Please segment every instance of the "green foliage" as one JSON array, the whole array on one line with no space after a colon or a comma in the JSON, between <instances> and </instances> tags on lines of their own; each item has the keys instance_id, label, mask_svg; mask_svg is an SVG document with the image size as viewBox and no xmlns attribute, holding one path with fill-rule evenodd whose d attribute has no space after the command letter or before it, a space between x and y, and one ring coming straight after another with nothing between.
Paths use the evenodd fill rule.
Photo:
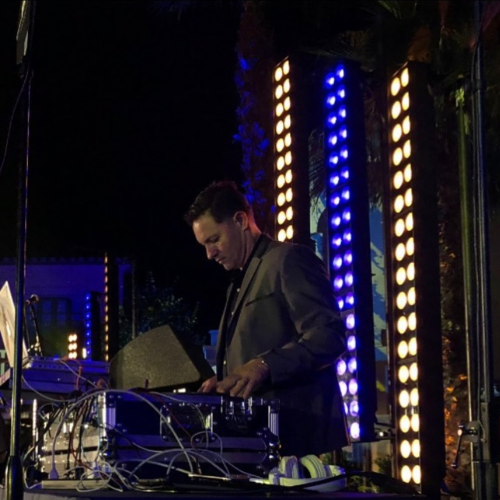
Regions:
<instances>
[{"instance_id":1,"label":"green foliage","mask_svg":"<svg viewBox=\"0 0 500 500\"><path fill-rule=\"evenodd\" d=\"M417 1L405 1L403 2L395 0L389 1L379 0L375 3L380 7L390 13L392 17L399 20L411 18L415 16L416 11Z\"/></svg>"},{"instance_id":2,"label":"green foliage","mask_svg":"<svg viewBox=\"0 0 500 500\"><path fill-rule=\"evenodd\" d=\"M136 295L137 335L142 334L158 326L169 325L179 336L196 345L203 345L203 334L199 331L198 318L198 304L194 305L189 304L185 299L179 296L174 286L158 287L153 277L150 273L144 284L139 286ZM132 339L132 329L130 320L121 310L120 319L120 348Z\"/></svg>"},{"instance_id":3,"label":"green foliage","mask_svg":"<svg viewBox=\"0 0 500 500\"><path fill-rule=\"evenodd\" d=\"M467 401L466 333L465 333L461 218L456 215L461 213L458 162L458 124L456 118L454 94L449 96L439 92L435 99L435 107L438 154L438 184L439 236L441 293L441 317L443 348L444 412L445 422L445 447L447 464L451 464L454 459L458 442L458 426L460 422L468 420ZM464 452L458 469L447 468L446 482L451 491L463 491L469 489L470 460L468 447Z\"/></svg>"},{"instance_id":4,"label":"green foliage","mask_svg":"<svg viewBox=\"0 0 500 500\"><path fill-rule=\"evenodd\" d=\"M232 7L238 3L234 1L220 0L201 0L153 0L151 3L152 10L159 13L177 13L179 20L184 13L196 12L202 9L210 10L211 9L219 9L223 7Z\"/></svg>"},{"instance_id":5,"label":"green foliage","mask_svg":"<svg viewBox=\"0 0 500 500\"><path fill-rule=\"evenodd\" d=\"M379 472L388 476L388 477L392 477L393 473L392 472L392 457L387 455L382 457L377 457L374 461L374 463L378 466L379 470Z\"/></svg>"}]
</instances>

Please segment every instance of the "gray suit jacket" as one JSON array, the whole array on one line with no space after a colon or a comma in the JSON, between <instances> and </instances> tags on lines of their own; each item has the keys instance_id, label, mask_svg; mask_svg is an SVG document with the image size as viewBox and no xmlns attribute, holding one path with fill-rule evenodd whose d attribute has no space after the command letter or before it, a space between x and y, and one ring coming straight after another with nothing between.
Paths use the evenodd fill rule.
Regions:
<instances>
[{"instance_id":1,"label":"gray suit jacket","mask_svg":"<svg viewBox=\"0 0 500 500\"><path fill-rule=\"evenodd\" d=\"M280 398L280 437L282 444L282 455L320 454L348 445L342 399L336 376L334 362L345 350L345 326L338 312L331 285L322 261L308 247L273 241L265 235L260 240L246 271L234 309L234 316L229 313L227 304L218 332L232 331L231 337L223 340L220 332L217 347L218 366L222 368L222 377L255 357L262 357L270 368L270 380L255 394L263 398ZM229 287L228 298L232 295Z\"/></svg>"}]
</instances>

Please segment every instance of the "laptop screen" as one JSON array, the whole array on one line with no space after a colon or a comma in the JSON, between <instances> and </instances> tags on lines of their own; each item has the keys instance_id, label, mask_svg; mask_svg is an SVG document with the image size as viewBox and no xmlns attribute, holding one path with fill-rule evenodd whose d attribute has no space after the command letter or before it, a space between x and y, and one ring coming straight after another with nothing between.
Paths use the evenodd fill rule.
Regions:
<instances>
[{"instance_id":1,"label":"laptop screen","mask_svg":"<svg viewBox=\"0 0 500 500\"><path fill-rule=\"evenodd\" d=\"M15 336L16 320L16 310L8 282L6 281L0 290L0 332L4 348L6 352L8 363L12 368L14 365ZM22 359L25 360L28 356L25 340L23 337L22 344Z\"/></svg>"}]
</instances>

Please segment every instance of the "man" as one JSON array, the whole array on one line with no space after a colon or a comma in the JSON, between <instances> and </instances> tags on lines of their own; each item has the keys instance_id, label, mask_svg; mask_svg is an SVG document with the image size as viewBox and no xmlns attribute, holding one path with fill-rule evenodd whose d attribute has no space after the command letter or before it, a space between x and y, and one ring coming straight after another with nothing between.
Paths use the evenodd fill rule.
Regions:
<instances>
[{"instance_id":1,"label":"man","mask_svg":"<svg viewBox=\"0 0 500 500\"><path fill-rule=\"evenodd\" d=\"M186 220L191 226L197 241L205 247L207 258L215 261L235 274L228 291L226 306L220 323L217 347L217 376L204 382L199 391L225 393L246 398L252 395L280 400L280 437L283 455L319 454L341 448L347 444L343 405L335 370L335 361L345 350L345 327L336 309L331 285L321 260L308 247L274 241L257 227L250 204L231 181L212 184L200 193L186 214Z\"/></svg>"}]
</instances>

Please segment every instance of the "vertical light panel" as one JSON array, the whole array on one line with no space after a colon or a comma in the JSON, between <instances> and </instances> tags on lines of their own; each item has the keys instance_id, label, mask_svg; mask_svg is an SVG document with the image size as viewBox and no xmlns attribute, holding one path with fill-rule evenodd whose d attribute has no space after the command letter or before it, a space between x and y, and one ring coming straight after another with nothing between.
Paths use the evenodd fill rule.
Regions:
<instances>
[{"instance_id":1,"label":"vertical light panel","mask_svg":"<svg viewBox=\"0 0 500 500\"><path fill-rule=\"evenodd\" d=\"M102 360L102 330L101 307L101 293L92 291L86 294L85 301L85 333L84 358L88 358L94 360Z\"/></svg>"},{"instance_id":2,"label":"vertical light panel","mask_svg":"<svg viewBox=\"0 0 500 500\"><path fill-rule=\"evenodd\" d=\"M109 302L109 258L107 254L105 254L104 261L104 361L109 361Z\"/></svg>"},{"instance_id":3,"label":"vertical light panel","mask_svg":"<svg viewBox=\"0 0 500 500\"><path fill-rule=\"evenodd\" d=\"M396 460L398 477L405 482L417 486L423 494L437 495L444 472L444 419L440 309L440 290L437 222L437 197L434 125L432 100L427 87L426 68L420 64L410 63L395 74L389 85L389 151L390 161L389 182L390 272L388 283L390 288L389 323L394 402L393 409L396 431Z\"/></svg>"},{"instance_id":4,"label":"vertical light panel","mask_svg":"<svg viewBox=\"0 0 500 500\"><path fill-rule=\"evenodd\" d=\"M276 211L275 228L276 238L280 241L294 241L294 191L293 187L294 161L292 149L292 119L291 64L290 59L287 58L275 67L273 78L274 106L274 167L275 203Z\"/></svg>"},{"instance_id":5,"label":"vertical light panel","mask_svg":"<svg viewBox=\"0 0 500 500\"><path fill-rule=\"evenodd\" d=\"M330 242L328 259L330 276L340 311L345 323L348 352L337 362L337 373L344 401L349 434L352 441L373 441L376 406L375 358L369 226L369 207L367 183L363 99L358 72L356 66L340 63L326 73L324 80L325 169L327 175L328 233Z\"/></svg>"},{"instance_id":6,"label":"vertical light panel","mask_svg":"<svg viewBox=\"0 0 500 500\"><path fill-rule=\"evenodd\" d=\"M78 357L78 347L79 349L78 340L78 335L75 333L73 333L68 335L68 358L71 359L77 359Z\"/></svg>"},{"instance_id":7,"label":"vertical light panel","mask_svg":"<svg viewBox=\"0 0 500 500\"><path fill-rule=\"evenodd\" d=\"M85 297L85 314L84 312L85 329L83 355L83 359L92 359L92 297L90 293L87 293Z\"/></svg>"}]
</instances>

